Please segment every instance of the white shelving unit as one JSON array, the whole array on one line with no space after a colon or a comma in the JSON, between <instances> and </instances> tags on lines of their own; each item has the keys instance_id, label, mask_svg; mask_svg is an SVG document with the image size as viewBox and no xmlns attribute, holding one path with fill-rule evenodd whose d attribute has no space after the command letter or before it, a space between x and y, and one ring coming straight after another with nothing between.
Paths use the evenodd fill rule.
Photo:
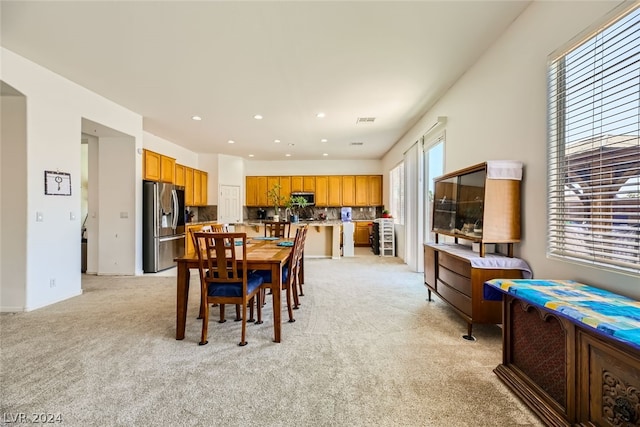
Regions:
<instances>
[{"instance_id":1,"label":"white shelving unit","mask_svg":"<svg viewBox=\"0 0 640 427\"><path fill-rule=\"evenodd\" d=\"M379 256L395 256L395 249L394 226L394 220L392 219L381 218L375 220L379 225Z\"/></svg>"}]
</instances>

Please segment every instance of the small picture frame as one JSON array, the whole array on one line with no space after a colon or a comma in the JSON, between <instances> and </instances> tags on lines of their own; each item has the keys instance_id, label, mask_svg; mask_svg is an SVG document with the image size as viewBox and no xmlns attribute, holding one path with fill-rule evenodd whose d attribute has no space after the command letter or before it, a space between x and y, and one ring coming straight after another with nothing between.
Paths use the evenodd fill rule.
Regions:
<instances>
[{"instance_id":1,"label":"small picture frame","mask_svg":"<svg viewBox=\"0 0 640 427\"><path fill-rule=\"evenodd\" d=\"M61 172L53 171L44 171L45 187L45 195L54 195L71 196L71 180L70 173Z\"/></svg>"}]
</instances>

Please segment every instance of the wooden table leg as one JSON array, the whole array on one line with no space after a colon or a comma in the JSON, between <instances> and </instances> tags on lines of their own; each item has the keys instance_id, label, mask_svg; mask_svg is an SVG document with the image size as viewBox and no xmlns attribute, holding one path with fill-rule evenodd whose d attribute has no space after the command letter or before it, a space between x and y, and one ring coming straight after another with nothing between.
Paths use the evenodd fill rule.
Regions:
<instances>
[{"instance_id":1,"label":"wooden table leg","mask_svg":"<svg viewBox=\"0 0 640 427\"><path fill-rule=\"evenodd\" d=\"M177 287L176 332L176 340L182 340L185 336L185 332L187 309L189 289L190 270L185 262L178 262L177 270Z\"/></svg>"},{"instance_id":2,"label":"wooden table leg","mask_svg":"<svg viewBox=\"0 0 640 427\"><path fill-rule=\"evenodd\" d=\"M275 263L272 267L272 278L273 278L271 287L272 291L273 310L274 318L274 342L279 343L281 342L281 290L282 286L281 267L280 265L275 265Z\"/></svg>"}]
</instances>

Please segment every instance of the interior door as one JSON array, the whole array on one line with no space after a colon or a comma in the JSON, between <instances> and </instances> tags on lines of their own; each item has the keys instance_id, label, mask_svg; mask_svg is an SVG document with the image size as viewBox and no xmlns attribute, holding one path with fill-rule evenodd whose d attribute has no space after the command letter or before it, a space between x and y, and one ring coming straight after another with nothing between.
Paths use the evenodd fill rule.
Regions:
<instances>
[{"instance_id":1,"label":"interior door","mask_svg":"<svg viewBox=\"0 0 640 427\"><path fill-rule=\"evenodd\" d=\"M226 224L233 223L240 223L242 220L242 204L240 198L240 186L224 185L220 185L220 194L218 206L218 222Z\"/></svg>"}]
</instances>

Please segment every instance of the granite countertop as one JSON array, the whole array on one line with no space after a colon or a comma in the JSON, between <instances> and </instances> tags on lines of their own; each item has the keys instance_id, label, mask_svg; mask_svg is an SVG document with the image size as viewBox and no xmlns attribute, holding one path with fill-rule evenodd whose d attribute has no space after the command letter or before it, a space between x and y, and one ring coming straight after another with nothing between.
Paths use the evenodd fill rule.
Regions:
<instances>
[{"instance_id":1,"label":"granite countertop","mask_svg":"<svg viewBox=\"0 0 640 427\"><path fill-rule=\"evenodd\" d=\"M304 225L306 224L316 226L328 226L341 225L343 221L337 220L323 220L325 221L317 220L301 220L297 223L291 223L291 225L298 225L296 224ZM262 226L266 220L248 220L241 224L245 225L254 226Z\"/></svg>"},{"instance_id":2,"label":"granite countertop","mask_svg":"<svg viewBox=\"0 0 640 427\"><path fill-rule=\"evenodd\" d=\"M189 222L185 223L185 226L196 225L200 225L217 223L217 221L215 220L211 220L207 221L199 221Z\"/></svg>"}]
</instances>

